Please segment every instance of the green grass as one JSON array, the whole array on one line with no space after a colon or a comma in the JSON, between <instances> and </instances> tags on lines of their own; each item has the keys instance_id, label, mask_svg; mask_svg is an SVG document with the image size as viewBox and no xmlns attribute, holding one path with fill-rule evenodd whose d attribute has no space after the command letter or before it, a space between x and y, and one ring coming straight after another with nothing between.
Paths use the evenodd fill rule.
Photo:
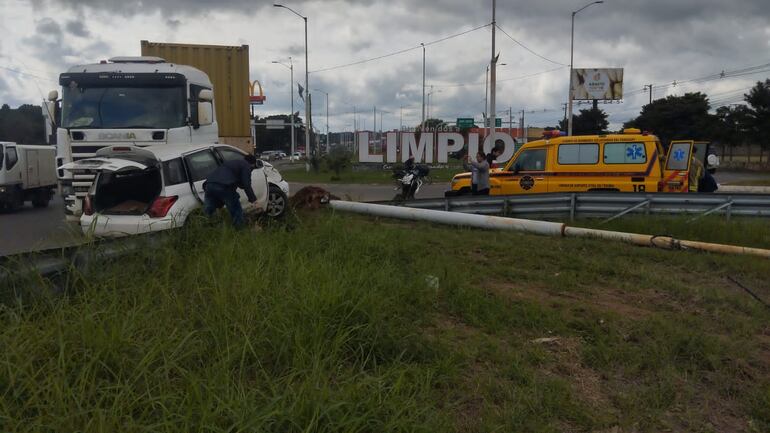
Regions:
<instances>
[{"instance_id":1,"label":"green grass","mask_svg":"<svg viewBox=\"0 0 770 433\"><path fill-rule=\"evenodd\" d=\"M236 232L223 225L194 225L169 236L166 246L150 248L106 266L60 280L64 294L15 297L0 307L0 425L3 431L146 431L405 432L718 431L764 432L770 429L770 345L767 310L725 279L730 275L770 300L770 263L759 258L656 250L586 239L561 239L443 227L320 212L259 232ZM756 221L721 228L732 234L751 229L759 240L770 237L769 225ZM34 277L4 284L3 295L47 284ZM426 276L438 277L438 287L428 284ZM542 337L557 338L547 343L532 342ZM707 235L707 227L687 235Z\"/></svg>"},{"instance_id":2,"label":"green grass","mask_svg":"<svg viewBox=\"0 0 770 433\"><path fill-rule=\"evenodd\" d=\"M349 168L340 173L338 178L334 172L327 169L322 169L317 172L312 171L307 172L303 169L299 170L295 169L281 171L282 176L289 182L312 183L331 183L354 184L393 184L392 171L388 170L361 170L355 171ZM453 176L464 171L462 167L451 167L447 168L431 169L429 176L433 182L449 182Z\"/></svg>"},{"instance_id":3,"label":"green grass","mask_svg":"<svg viewBox=\"0 0 770 433\"><path fill-rule=\"evenodd\" d=\"M692 217L678 216L662 216L648 217L627 215L605 224L599 219L587 219L568 224L576 226L654 235L672 236L680 239L745 246L770 249L770 226L766 218L734 218L728 222L721 216L711 216L692 220Z\"/></svg>"}]
</instances>

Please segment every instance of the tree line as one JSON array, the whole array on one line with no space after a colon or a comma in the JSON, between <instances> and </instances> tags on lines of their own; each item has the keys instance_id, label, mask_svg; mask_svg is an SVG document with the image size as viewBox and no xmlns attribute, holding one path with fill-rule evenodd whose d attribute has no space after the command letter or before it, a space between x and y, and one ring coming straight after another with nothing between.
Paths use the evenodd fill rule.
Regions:
<instances>
[{"instance_id":1,"label":"tree line","mask_svg":"<svg viewBox=\"0 0 770 433\"><path fill-rule=\"evenodd\" d=\"M41 106L26 104L22 105L15 109L11 108L8 104L3 104L0 108L0 141L8 141L26 144L46 144L44 119L41 110Z\"/></svg>"},{"instance_id":2,"label":"tree line","mask_svg":"<svg viewBox=\"0 0 770 433\"><path fill-rule=\"evenodd\" d=\"M770 79L756 83L744 97L745 104L735 104L716 108L715 113L710 113L711 107L707 94L699 92L687 93L681 96L671 96L655 100L644 106L637 117L623 124L623 128L636 128L653 133L660 138L665 147L671 140L688 139L710 141L721 146L723 155L726 148L748 144L759 145L762 152L770 149ZM578 115L573 115L573 134L582 135L606 133L609 125L607 113L597 108L581 109ZM559 129L567 130L566 119L559 122Z\"/></svg>"}]
</instances>

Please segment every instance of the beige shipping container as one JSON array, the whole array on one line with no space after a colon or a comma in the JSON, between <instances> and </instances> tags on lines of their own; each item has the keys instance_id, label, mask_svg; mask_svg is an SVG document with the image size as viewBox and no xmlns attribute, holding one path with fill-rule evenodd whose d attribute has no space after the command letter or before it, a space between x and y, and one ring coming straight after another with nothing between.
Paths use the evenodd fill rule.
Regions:
<instances>
[{"instance_id":1,"label":"beige shipping container","mask_svg":"<svg viewBox=\"0 0 770 433\"><path fill-rule=\"evenodd\" d=\"M217 121L219 130L220 142L230 144L250 153L254 150L251 135L249 113L249 45L235 46L201 45L152 42L141 40L141 55L161 57L171 63L184 64L200 69L208 75L213 85Z\"/></svg>"}]
</instances>

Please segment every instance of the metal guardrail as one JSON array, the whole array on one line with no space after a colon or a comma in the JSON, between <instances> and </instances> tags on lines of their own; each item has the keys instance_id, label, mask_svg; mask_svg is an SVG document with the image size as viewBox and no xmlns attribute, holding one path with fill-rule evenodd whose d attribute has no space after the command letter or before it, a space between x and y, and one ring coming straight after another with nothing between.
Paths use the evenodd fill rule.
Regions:
<instances>
[{"instance_id":1,"label":"metal guardrail","mask_svg":"<svg viewBox=\"0 0 770 433\"><path fill-rule=\"evenodd\" d=\"M552 193L500 196L460 196L431 199L420 199L398 203L402 206L417 208L457 212L527 218L568 218L572 220L579 218L607 218L607 221L627 215L675 214L682 215L691 215L695 218L708 215L722 215L728 219L734 216L770 217L770 194L704 194L590 192L586 193ZM394 204L386 201L378 204Z\"/></svg>"},{"instance_id":2,"label":"metal guardrail","mask_svg":"<svg viewBox=\"0 0 770 433\"><path fill-rule=\"evenodd\" d=\"M709 194L596 192L592 193L552 193L504 196L463 196L429 199L421 199L398 203L402 206L417 208L457 212L537 219L592 218L602 217L608 221L627 215L677 214L692 215L694 219L709 215L722 215L728 219L735 216L770 217L770 194ZM55 275L72 267L83 269L106 260L115 259L147 246L157 246L165 240L162 236L147 235L128 239L106 240L88 244L63 247L12 256L0 257L0 281L19 273L30 272L43 276ZM377 204L395 204L389 201L381 201Z\"/></svg>"}]
</instances>

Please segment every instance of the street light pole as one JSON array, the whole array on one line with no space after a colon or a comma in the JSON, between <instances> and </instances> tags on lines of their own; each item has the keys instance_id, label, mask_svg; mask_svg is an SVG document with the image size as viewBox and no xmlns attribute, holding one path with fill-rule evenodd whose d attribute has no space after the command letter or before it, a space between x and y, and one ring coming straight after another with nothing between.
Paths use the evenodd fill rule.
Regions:
<instances>
[{"instance_id":1,"label":"street light pole","mask_svg":"<svg viewBox=\"0 0 770 433\"><path fill-rule=\"evenodd\" d=\"M290 160L294 157L295 151L295 124L294 107L293 88L294 84L293 77L293 62L291 57L289 57L290 63L290 67L281 62L277 61L273 61L272 63L281 65L290 68L290 76L291 80L290 84L291 104L291 155Z\"/></svg>"},{"instance_id":2,"label":"street light pole","mask_svg":"<svg viewBox=\"0 0 770 433\"><path fill-rule=\"evenodd\" d=\"M488 106L488 95L489 91L488 80L490 68L488 64L486 68L485 79L485 97L484 102L485 110ZM485 119L485 129L485 130L488 136L489 132L489 128L486 124L487 120L486 120L489 116L488 113ZM507 65L506 63L502 63L498 66L503 66Z\"/></svg>"},{"instance_id":3,"label":"street light pole","mask_svg":"<svg viewBox=\"0 0 770 433\"><path fill-rule=\"evenodd\" d=\"M567 135L571 137L573 128L573 93L573 72L574 64L573 66L574 56L574 28L575 16L581 11L595 4L601 4L605 2L603 0L599 0L590 3L577 10L572 12L571 19L571 38L569 83L568 100L568 128Z\"/></svg>"},{"instance_id":4,"label":"street light pole","mask_svg":"<svg viewBox=\"0 0 770 433\"><path fill-rule=\"evenodd\" d=\"M423 49L423 66L422 89L422 108L421 131L424 126L425 120L425 88L426 66L426 61L425 63L426 56L425 47L424 43L420 43Z\"/></svg>"},{"instance_id":5,"label":"street light pole","mask_svg":"<svg viewBox=\"0 0 770 433\"><path fill-rule=\"evenodd\" d=\"M319 89L313 89L316 91L320 92L324 94L326 98L326 149L327 153L329 152L330 148L330 143L329 120L329 93Z\"/></svg>"},{"instance_id":6,"label":"street light pole","mask_svg":"<svg viewBox=\"0 0 770 433\"><path fill-rule=\"evenodd\" d=\"M496 112L496 65L497 59L495 54L496 50L495 46L496 40L496 0L493 0L492 5L492 37L491 52L490 71L491 69L490 78L490 88L489 109L487 117L487 122L490 122L490 128L495 128ZM491 130L495 132L495 129Z\"/></svg>"},{"instance_id":7,"label":"street light pole","mask_svg":"<svg viewBox=\"0 0 770 433\"><path fill-rule=\"evenodd\" d=\"M307 155L310 155L310 148L312 145L310 142L310 128L312 128L310 117L310 107L309 103L310 99L309 76L308 49L308 33L307 28L308 22L308 18L300 14L287 6L279 4L275 4L272 6L287 9L304 20L305 44L305 106L306 121L305 136L305 143Z\"/></svg>"}]
</instances>

